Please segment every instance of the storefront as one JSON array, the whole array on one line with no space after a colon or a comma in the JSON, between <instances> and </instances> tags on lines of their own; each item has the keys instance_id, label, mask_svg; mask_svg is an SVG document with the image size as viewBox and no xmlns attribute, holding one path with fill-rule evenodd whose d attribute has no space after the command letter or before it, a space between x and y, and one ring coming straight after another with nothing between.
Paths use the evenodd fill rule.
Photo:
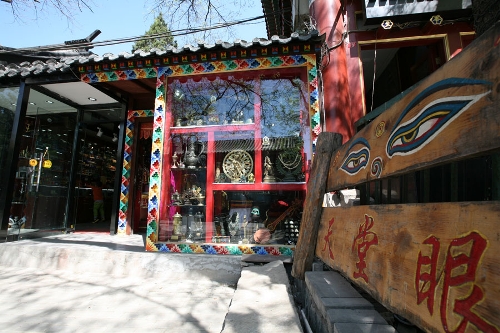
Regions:
<instances>
[{"instance_id":1,"label":"storefront","mask_svg":"<svg viewBox=\"0 0 500 333\"><path fill-rule=\"evenodd\" d=\"M72 82L64 84L66 91L78 91L83 94L92 91L91 97L103 103L99 105L69 103L52 91L61 89L61 83L52 83L40 85L0 88L0 114L2 118L2 133L0 137L0 170L5 180L0 186L3 217L2 229L6 236L12 240L27 237L33 237L61 231L67 232L88 230L109 232L113 214L113 202L118 146L118 125L123 117L124 111L119 103L105 95L92 90L87 84L80 82ZM104 214L98 223L94 223L93 210L94 201L90 185L95 182L100 183L103 192ZM18 112L18 104L25 104L24 112Z\"/></svg>"},{"instance_id":2,"label":"storefront","mask_svg":"<svg viewBox=\"0 0 500 333\"><path fill-rule=\"evenodd\" d=\"M302 208L315 140L320 131L320 122L316 58L320 50L321 38L315 35L284 39L262 40L249 43L202 45L173 52L136 54L128 58L92 57L86 61L76 59L68 64L80 73L82 81L102 91L107 90L117 95L116 100L127 97L127 116L123 118L124 130L118 141L124 144L116 150L123 150L116 208L116 234L127 234L144 230L147 237L146 251L222 254L254 254L291 255L299 232Z\"/></svg>"}]
</instances>

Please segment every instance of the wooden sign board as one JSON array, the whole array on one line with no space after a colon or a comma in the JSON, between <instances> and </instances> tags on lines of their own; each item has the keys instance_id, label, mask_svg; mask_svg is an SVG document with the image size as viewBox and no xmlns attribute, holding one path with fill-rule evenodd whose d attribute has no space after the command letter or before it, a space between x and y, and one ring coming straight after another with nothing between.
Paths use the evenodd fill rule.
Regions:
<instances>
[{"instance_id":1,"label":"wooden sign board","mask_svg":"<svg viewBox=\"0 0 500 333\"><path fill-rule=\"evenodd\" d=\"M500 148L500 23L495 28L486 33L467 47L462 52L431 75L423 80L403 97L359 132L336 153L330 165L327 188L328 192L376 179L389 177L455 161Z\"/></svg>"},{"instance_id":2,"label":"wooden sign board","mask_svg":"<svg viewBox=\"0 0 500 333\"><path fill-rule=\"evenodd\" d=\"M315 254L329 266L345 275L350 280L367 291L390 310L403 316L420 327L430 332L500 332L500 228L500 202L481 202L477 203L446 203L364 206L345 208L323 208Z\"/></svg>"},{"instance_id":3,"label":"wooden sign board","mask_svg":"<svg viewBox=\"0 0 500 333\"><path fill-rule=\"evenodd\" d=\"M500 201L478 202L430 203L322 208L315 245L315 255L331 267L368 292L383 305L429 332L500 332ZM386 178L480 155L491 154L500 150L500 22L466 48L460 54L424 80L332 154L328 167L327 192L340 190L380 178ZM295 270L298 277L302 276L305 263ZM316 207L316 202L306 202L305 210ZM303 251L299 236L297 255ZM311 174L311 179L321 175Z\"/></svg>"}]
</instances>

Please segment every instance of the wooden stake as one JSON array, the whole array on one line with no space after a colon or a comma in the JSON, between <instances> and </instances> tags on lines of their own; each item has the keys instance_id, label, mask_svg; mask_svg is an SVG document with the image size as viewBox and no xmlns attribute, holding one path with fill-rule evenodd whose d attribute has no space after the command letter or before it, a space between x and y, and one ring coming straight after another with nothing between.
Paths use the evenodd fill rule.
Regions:
<instances>
[{"instance_id":1,"label":"wooden stake","mask_svg":"<svg viewBox=\"0 0 500 333\"><path fill-rule=\"evenodd\" d=\"M306 199L304 205L304 210L302 215L301 228L297 244L294 255L292 270L292 276L301 280L305 280L305 271L311 271L314 257L322 209L323 196L326 191L326 187L331 158L333 154L342 144L342 135L337 133L323 132L318 137L315 154L307 187Z\"/></svg>"}]
</instances>

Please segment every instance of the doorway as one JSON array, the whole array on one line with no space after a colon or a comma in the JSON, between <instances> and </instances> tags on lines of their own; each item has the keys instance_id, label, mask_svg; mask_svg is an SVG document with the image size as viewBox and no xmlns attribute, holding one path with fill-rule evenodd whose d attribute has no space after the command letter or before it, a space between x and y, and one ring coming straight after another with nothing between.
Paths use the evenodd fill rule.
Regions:
<instances>
[{"instance_id":1,"label":"doorway","mask_svg":"<svg viewBox=\"0 0 500 333\"><path fill-rule=\"evenodd\" d=\"M131 205L132 229L134 234L146 234L148 210L149 190L149 182L151 158L153 123L149 117L144 119L136 120L136 127L134 143L135 151L133 155L133 170L132 181L130 184L130 192L131 194L129 203L134 203Z\"/></svg>"},{"instance_id":2,"label":"doorway","mask_svg":"<svg viewBox=\"0 0 500 333\"><path fill-rule=\"evenodd\" d=\"M109 233L111 228L113 203L115 199L115 186L117 167L118 140L121 109L106 111L85 111L83 119L79 125L79 137L77 147L75 187L73 203L73 216L72 223L69 227L75 231L100 232ZM101 194L96 198L96 191Z\"/></svg>"}]
</instances>

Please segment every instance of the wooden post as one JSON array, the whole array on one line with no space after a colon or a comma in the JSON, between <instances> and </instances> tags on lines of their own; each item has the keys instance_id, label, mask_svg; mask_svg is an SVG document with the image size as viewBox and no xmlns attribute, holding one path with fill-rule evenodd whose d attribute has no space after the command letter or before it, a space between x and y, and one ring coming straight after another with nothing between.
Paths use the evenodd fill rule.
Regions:
<instances>
[{"instance_id":1,"label":"wooden post","mask_svg":"<svg viewBox=\"0 0 500 333\"><path fill-rule=\"evenodd\" d=\"M342 145L342 135L337 133L323 132L318 137L315 156L313 162L307 187L307 191L301 223L301 228L294 256L294 260L292 268L292 276L301 280L305 280L305 271L311 270L314 257L319 226L322 210L323 197L325 192L330 164L333 153Z\"/></svg>"}]
</instances>

